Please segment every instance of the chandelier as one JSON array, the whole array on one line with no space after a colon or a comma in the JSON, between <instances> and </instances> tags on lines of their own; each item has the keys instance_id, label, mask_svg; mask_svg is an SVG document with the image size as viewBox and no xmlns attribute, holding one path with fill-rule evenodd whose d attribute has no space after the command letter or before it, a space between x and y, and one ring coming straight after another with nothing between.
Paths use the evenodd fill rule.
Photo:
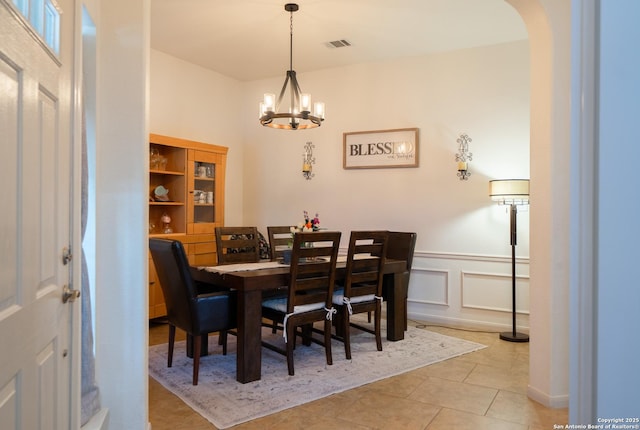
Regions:
<instances>
[{"instance_id":1,"label":"chandelier","mask_svg":"<svg viewBox=\"0 0 640 430\"><path fill-rule=\"evenodd\" d=\"M290 65L289 69L286 73L286 78L283 85L277 100L274 93L265 93L263 102L260 103L260 123L264 126L280 129L293 130L312 128L319 127L324 119L324 102L316 102L314 105L313 115L311 112L311 95L307 93L302 93L296 77L296 73L293 69L292 62L293 38L293 13L299 9L298 4L292 3L288 3L283 8L290 13ZM285 107L281 103L288 88L289 92L289 105L287 111L281 112L280 109Z\"/></svg>"}]
</instances>

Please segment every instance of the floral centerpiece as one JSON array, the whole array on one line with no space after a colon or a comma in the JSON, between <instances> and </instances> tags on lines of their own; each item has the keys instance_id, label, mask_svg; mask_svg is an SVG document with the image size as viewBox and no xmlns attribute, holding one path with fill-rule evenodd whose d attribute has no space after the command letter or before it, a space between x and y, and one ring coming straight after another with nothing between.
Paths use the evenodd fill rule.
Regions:
<instances>
[{"instance_id":1,"label":"floral centerpiece","mask_svg":"<svg viewBox=\"0 0 640 430\"><path fill-rule=\"evenodd\" d=\"M297 224L297 226L290 226L291 238L289 242L289 249L293 246L294 235L299 232L309 232L316 231L320 230L320 222L318 212L312 219L309 215L308 211L304 210L303 213L304 221Z\"/></svg>"},{"instance_id":2,"label":"floral centerpiece","mask_svg":"<svg viewBox=\"0 0 640 430\"><path fill-rule=\"evenodd\" d=\"M317 231L320 229L319 224L320 224L319 215L316 213L314 218L310 218L308 211L303 211L304 221L295 226L290 227L292 238L293 239L295 233L300 232L306 232Z\"/></svg>"},{"instance_id":3,"label":"floral centerpiece","mask_svg":"<svg viewBox=\"0 0 640 430\"><path fill-rule=\"evenodd\" d=\"M318 213L316 213L314 218L310 218L308 213L309 212L305 211L303 212L304 218L304 222L302 226L302 230L300 231L317 231L321 228L319 226L320 222Z\"/></svg>"}]
</instances>

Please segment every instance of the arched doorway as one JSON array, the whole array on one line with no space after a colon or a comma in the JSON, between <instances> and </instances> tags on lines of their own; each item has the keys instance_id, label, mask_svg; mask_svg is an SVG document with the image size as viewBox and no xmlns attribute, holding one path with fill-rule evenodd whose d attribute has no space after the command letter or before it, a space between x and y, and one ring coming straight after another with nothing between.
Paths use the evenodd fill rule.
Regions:
<instances>
[{"instance_id":1,"label":"arched doorway","mask_svg":"<svg viewBox=\"0 0 640 430\"><path fill-rule=\"evenodd\" d=\"M531 129L530 148L531 178L530 243L530 331L531 335L528 397L550 407L567 407L569 402L569 290L570 238L569 228L570 206L569 173L570 169L571 71L571 0L507 0L521 16L529 34L531 58Z\"/></svg>"}]
</instances>

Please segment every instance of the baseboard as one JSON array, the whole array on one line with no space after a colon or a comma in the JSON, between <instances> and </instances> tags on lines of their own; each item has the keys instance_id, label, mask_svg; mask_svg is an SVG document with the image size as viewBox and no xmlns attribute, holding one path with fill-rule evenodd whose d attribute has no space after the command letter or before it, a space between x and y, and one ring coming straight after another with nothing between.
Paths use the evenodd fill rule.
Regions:
<instances>
[{"instance_id":1,"label":"baseboard","mask_svg":"<svg viewBox=\"0 0 640 430\"><path fill-rule=\"evenodd\" d=\"M474 330L480 330L499 333L505 331L509 331L513 328L509 325L501 324L479 320L455 318L412 312L408 312L408 319L418 321L425 322L428 324L441 325L454 328ZM517 332L529 333L529 327L525 327L517 326Z\"/></svg>"},{"instance_id":2,"label":"baseboard","mask_svg":"<svg viewBox=\"0 0 640 430\"><path fill-rule=\"evenodd\" d=\"M108 430L108 419L109 413L108 415L109 409L103 408L90 419L85 425L81 427L81 430Z\"/></svg>"},{"instance_id":3,"label":"baseboard","mask_svg":"<svg viewBox=\"0 0 640 430\"><path fill-rule=\"evenodd\" d=\"M557 409L564 408L568 408L569 404L569 398L568 394L559 396L549 396L548 394L544 393L529 385L527 389L527 394L529 398L545 406L545 407Z\"/></svg>"}]
</instances>

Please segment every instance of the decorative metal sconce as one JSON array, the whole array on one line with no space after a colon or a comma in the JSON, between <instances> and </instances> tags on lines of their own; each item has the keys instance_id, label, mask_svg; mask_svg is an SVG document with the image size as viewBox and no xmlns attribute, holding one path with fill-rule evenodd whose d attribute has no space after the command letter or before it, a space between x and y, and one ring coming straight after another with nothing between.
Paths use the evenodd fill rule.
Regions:
<instances>
[{"instance_id":1,"label":"decorative metal sconce","mask_svg":"<svg viewBox=\"0 0 640 430\"><path fill-rule=\"evenodd\" d=\"M472 153L468 151L468 146L472 139L466 134L461 134L457 141L459 145L459 151L456 155L455 159L457 163L457 175L460 180L467 180L471 173L469 172L468 165L468 161L472 161Z\"/></svg>"},{"instance_id":2,"label":"decorative metal sconce","mask_svg":"<svg viewBox=\"0 0 640 430\"><path fill-rule=\"evenodd\" d=\"M312 165L315 164L315 159L313 156L313 149L315 146L311 142L307 142L304 147L302 170L303 177L308 180L315 176L312 170Z\"/></svg>"}]
</instances>

